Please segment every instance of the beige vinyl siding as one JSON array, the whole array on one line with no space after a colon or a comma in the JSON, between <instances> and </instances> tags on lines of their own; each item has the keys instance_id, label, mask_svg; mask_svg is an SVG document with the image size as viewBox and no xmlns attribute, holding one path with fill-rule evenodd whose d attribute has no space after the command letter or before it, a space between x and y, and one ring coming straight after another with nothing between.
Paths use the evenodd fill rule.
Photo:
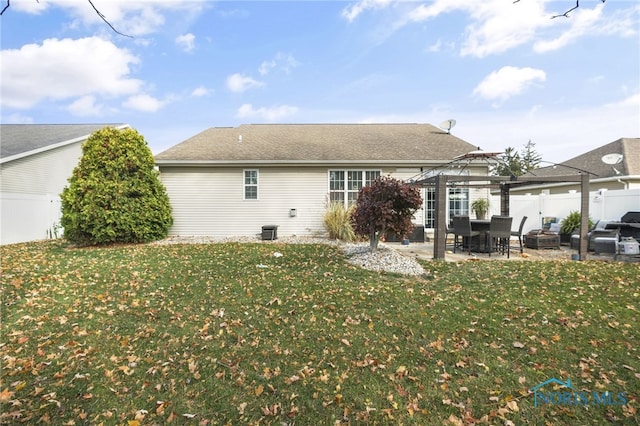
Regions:
<instances>
[{"instance_id":1,"label":"beige vinyl siding","mask_svg":"<svg viewBox=\"0 0 640 426\"><path fill-rule=\"evenodd\" d=\"M255 200L243 200L243 190L244 168L202 168L168 167L161 167L161 179L166 187L171 203L174 220L170 235L202 235L218 237L233 236L254 236L260 234L263 225L278 225L278 236L311 235L324 232L322 225L322 217L325 211L327 192L327 167L310 167L303 169L280 167L251 167L259 172L259 198ZM290 209L296 209L297 217L289 217Z\"/></svg>"},{"instance_id":2,"label":"beige vinyl siding","mask_svg":"<svg viewBox=\"0 0 640 426\"><path fill-rule=\"evenodd\" d=\"M0 183L2 192L12 193L48 195L58 196L67 184L67 179L71 176L73 169L77 164L82 154L80 142L73 144L3 163L0 169Z\"/></svg>"},{"instance_id":3,"label":"beige vinyl siding","mask_svg":"<svg viewBox=\"0 0 640 426\"><path fill-rule=\"evenodd\" d=\"M415 169L400 169L372 165L360 167L309 167L201 167L161 166L161 180L166 187L171 203L174 221L170 234L185 236L197 235L218 237L239 236L255 236L261 233L262 225L278 225L278 236L324 234L323 217L327 204L329 189L329 170L379 170L383 176L390 175L398 179L407 179L415 176ZM258 170L258 200L244 200L244 170ZM424 212L421 208L414 216L414 224L424 224ZM296 209L296 217L290 217L290 209Z\"/></svg>"}]
</instances>

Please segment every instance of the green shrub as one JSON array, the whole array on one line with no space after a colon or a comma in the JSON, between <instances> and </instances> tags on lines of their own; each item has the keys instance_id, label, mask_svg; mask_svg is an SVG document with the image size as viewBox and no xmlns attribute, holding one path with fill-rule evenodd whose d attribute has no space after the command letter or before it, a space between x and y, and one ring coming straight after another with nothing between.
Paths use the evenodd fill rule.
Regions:
<instances>
[{"instance_id":1,"label":"green shrub","mask_svg":"<svg viewBox=\"0 0 640 426\"><path fill-rule=\"evenodd\" d=\"M561 220L560 225L560 234L570 234L580 227L581 223L581 213L578 211L571 211L566 217ZM590 230L593 226L593 222L590 217L588 220L588 226Z\"/></svg>"},{"instance_id":2,"label":"green shrub","mask_svg":"<svg viewBox=\"0 0 640 426\"><path fill-rule=\"evenodd\" d=\"M344 241L354 241L356 237L352 227L350 218L355 206L345 208L343 203L332 202L328 206L323 218L324 225L329 234L329 239L336 239Z\"/></svg>"},{"instance_id":3,"label":"green shrub","mask_svg":"<svg viewBox=\"0 0 640 426\"><path fill-rule=\"evenodd\" d=\"M83 154L61 195L62 201L62 214L61 223L64 229L64 237L73 243L85 244L135 243L153 241L166 237L173 222L168 196L155 168L152 154L143 136L133 129L118 129L106 127L93 133L82 146Z\"/></svg>"}]
</instances>

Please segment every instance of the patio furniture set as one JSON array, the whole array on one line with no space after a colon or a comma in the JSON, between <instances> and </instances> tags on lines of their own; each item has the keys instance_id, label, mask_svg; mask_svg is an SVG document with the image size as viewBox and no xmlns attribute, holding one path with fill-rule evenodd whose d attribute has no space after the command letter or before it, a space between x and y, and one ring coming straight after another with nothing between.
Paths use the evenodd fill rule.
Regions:
<instances>
[{"instance_id":1,"label":"patio furniture set","mask_svg":"<svg viewBox=\"0 0 640 426\"><path fill-rule=\"evenodd\" d=\"M453 216L451 225L447 230L447 234L453 234L453 252L455 253L457 249L463 250L467 250L470 255L472 251L486 253L491 257L492 253L497 252L501 254L506 254L508 259L510 257L511 237L518 237L520 251L522 254L523 248L522 228L528 217L524 216L517 231L512 231L512 227L513 217L493 215L490 220L476 219L472 220L467 215Z\"/></svg>"}]
</instances>

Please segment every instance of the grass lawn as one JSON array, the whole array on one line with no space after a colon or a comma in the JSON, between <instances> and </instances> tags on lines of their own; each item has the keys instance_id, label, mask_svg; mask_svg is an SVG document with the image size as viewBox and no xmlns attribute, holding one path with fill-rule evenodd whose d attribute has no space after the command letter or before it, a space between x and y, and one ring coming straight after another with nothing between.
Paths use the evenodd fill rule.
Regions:
<instances>
[{"instance_id":1,"label":"grass lawn","mask_svg":"<svg viewBox=\"0 0 640 426\"><path fill-rule=\"evenodd\" d=\"M348 263L335 246L267 244L150 245L73 249L58 241L1 246L2 264L1 421L5 423L90 425L221 424L329 425L334 424L494 424L537 425L638 424L640 388L640 269L637 264L605 262L425 262L430 276L410 277L365 271ZM572 390L551 382L535 393L530 389L552 378L571 382Z\"/></svg>"}]
</instances>

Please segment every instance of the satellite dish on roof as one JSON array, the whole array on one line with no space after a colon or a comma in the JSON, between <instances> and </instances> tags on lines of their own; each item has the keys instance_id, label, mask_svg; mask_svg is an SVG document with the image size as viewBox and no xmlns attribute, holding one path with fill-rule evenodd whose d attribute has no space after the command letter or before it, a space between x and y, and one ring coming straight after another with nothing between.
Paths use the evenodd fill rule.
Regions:
<instances>
[{"instance_id":1,"label":"satellite dish on roof","mask_svg":"<svg viewBox=\"0 0 640 426\"><path fill-rule=\"evenodd\" d=\"M610 153L612 154L607 154L602 157L601 160L604 163L610 165L615 165L621 163L624 157L622 154L616 153Z\"/></svg>"},{"instance_id":2,"label":"satellite dish on roof","mask_svg":"<svg viewBox=\"0 0 640 426\"><path fill-rule=\"evenodd\" d=\"M456 124L456 120L454 119L450 119L442 122L439 126L441 129L446 130L449 135L451 128L453 128Z\"/></svg>"}]
</instances>

